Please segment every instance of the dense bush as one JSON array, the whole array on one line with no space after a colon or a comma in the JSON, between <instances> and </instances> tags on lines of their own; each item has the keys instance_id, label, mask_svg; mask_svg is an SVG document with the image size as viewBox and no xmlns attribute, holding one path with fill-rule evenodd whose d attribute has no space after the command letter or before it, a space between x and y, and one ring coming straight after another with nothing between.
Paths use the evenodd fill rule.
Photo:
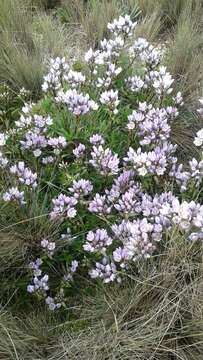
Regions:
<instances>
[{"instance_id":1,"label":"dense bush","mask_svg":"<svg viewBox=\"0 0 203 360\"><path fill-rule=\"evenodd\" d=\"M171 135L174 122L181 121L181 116L184 112L184 103L181 93L173 92L174 80L164 65L166 50L163 46L150 45L144 38L133 39L132 35L136 26L127 15L107 25L112 36L107 40L101 41L99 49L95 51L91 49L85 54L84 61L68 63L65 58L51 59L48 73L44 78L42 89L45 95L37 104L25 103L20 118L15 122L15 126L0 135L1 152L0 163L2 170L2 222L6 223L5 230L10 226L26 225L29 221L34 223L31 229L32 240L26 250L27 266L21 271L24 282L22 289L23 295L27 291L46 303L51 310L67 305L68 297L79 287L86 286L88 278L99 279L105 283L125 281L126 275L133 270L139 272L140 264L158 256L173 236L179 234L185 241L200 247L203 236L203 206L197 201L200 196L203 173L202 149L203 141L203 130L199 130L194 142L197 148L197 158L191 158L186 166L180 163L181 154ZM202 116L202 108L198 111Z\"/></svg>"}]
</instances>

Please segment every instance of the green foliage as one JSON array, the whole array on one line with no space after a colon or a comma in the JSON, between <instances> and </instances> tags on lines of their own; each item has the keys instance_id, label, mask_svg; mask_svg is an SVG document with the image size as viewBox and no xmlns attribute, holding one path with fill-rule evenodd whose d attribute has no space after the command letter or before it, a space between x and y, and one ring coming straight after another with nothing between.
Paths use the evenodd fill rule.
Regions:
<instances>
[{"instance_id":1,"label":"green foliage","mask_svg":"<svg viewBox=\"0 0 203 360\"><path fill-rule=\"evenodd\" d=\"M44 237L50 237L57 242L62 229L59 230L59 223L50 224L48 217L52 197L61 192L61 183L67 189L74 179L78 179L78 174L95 181L95 187L99 192L104 185L104 179L99 177L95 180L95 172L89 173L86 167L77 163L65 171L59 171L54 175L51 167L40 171L41 188L30 197L25 207L19 209L2 205L0 231L0 252L1 302L5 306L0 313L0 358L5 359L40 359L57 360L61 359L94 360L130 359L143 360L203 360L203 349L202 256L202 249L193 244L186 242L182 235L176 232L168 239L159 256L155 255L144 265L140 263L139 274L134 269L124 285L116 285L110 288L90 284L83 273L79 274L78 288L72 286L66 288L70 301L68 308L60 315L50 315L44 308L34 311L25 289L29 279L27 265L31 259L39 254L38 241ZM170 71L175 75L177 82L177 89L182 91L187 102L186 106L173 126L172 133L173 140L183 148L183 159L193 152L192 146L194 130L200 125L195 114L189 113L188 108L193 106L202 85L202 30L200 25L201 7L201 0L141 0L103 1L62 0L52 13L38 13L38 9L46 10L58 5L56 1L40 0L33 0L29 2L13 0L0 0L0 79L1 85L0 94L7 94L0 97L0 131L8 131L18 116L23 101L30 99L30 95L20 96L19 91L23 86L38 98L47 58L66 55L69 60L79 56L89 45L96 47L101 39L106 36L106 24L119 14L129 12L135 20L138 15L144 19L138 26L136 35L155 41L160 37L167 41L169 46L166 57ZM63 109L59 109L49 96L36 103L35 111L44 115L51 114L54 120L53 134L64 135L69 143L67 152L63 154L63 161L71 160L72 149L80 142L86 142L90 135L97 132L104 134L110 147L120 155L124 152L125 146L131 144L126 131L122 132L122 140L117 129L122 126L130 110L126 103L134 104L134 99L128 94L123 94L122 112L116 119L116 126L111 127L111 119L105 109L101 109L97 114L82 118L76 128L74 118ZM54 282L60 276L61 266L68 265L76 253L81 250L83 234L94 226L103 223L91 214L87 217L81 210L81 222L76 222L73 228L79 236L77 244L58 254L54 266ZM10 146L9 155L16 160L21 159L22 153L13 137ZM28 156L27 161L30 166L40 169L40 164L33 162L33 158ZM2 185L9 181L6 171L0 180ZM74 64L74 69L80 71L83 64L79 61ZM147 178L145 185L146 189L154 187ZM49 269L53 265L46 259L45 268ZM116 85L122 94L123 90L118 81ZM63 248L63 242L56 245ZM83 260L88 263L92 258Z\"/></svg>"}]
</instances>

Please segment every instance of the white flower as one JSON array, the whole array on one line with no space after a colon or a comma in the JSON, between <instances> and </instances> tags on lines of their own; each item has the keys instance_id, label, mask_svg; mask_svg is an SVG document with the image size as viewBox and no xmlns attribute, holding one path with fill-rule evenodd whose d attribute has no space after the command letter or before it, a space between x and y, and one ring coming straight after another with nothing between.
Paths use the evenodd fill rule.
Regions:
<instances>
[{"instance_id":1,"label":"white flower","mask_svg":"<svg viewBox=\"0 0 203 360\"><path fill-rule=\"evenodd\" d=\"M202 129L198 131L195 138L194 143L197 147L199 147L203 145L203 129Z\"/></svg>"},{"instance_id":2,"label":"white flower","mask_svg":"<svg viewBox=\"0 0 203 360\"><path fill-rule=\"evenodd\" d=\"M118 106L120 102L120 100L118 100L118 90L114 91L115 90L108 90L110 91L105 91L101 94L100 98L100 102L103 104L107 105L110 111L111 111L115 114L118 113L117 105Z\"/></svg>"},{"instance_id":3,"label":"white flower","mask_svg":"<svg viewBox=\"0 0 203 360\"><path fill-rule=\"evenodd\" d=\"M4 133L0 133L0 146L4 146L6 143L7 137Z\"/></svg>"}]
</instances>

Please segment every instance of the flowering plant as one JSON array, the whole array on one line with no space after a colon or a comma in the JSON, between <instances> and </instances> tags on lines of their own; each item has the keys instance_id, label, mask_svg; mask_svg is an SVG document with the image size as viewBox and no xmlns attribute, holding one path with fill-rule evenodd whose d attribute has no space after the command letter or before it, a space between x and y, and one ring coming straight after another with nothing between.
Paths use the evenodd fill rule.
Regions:
<instances>
[{"instance_id":1,"label":"flowering plant","mask_svg":"<svg viewBox=\"0 0 203 360\"><path fill-rule=\"evenodd\" d=\"M194 143L200 151L197 158L192 158L187 166L180 163L177 151L178 147L171 138L171 130L174 120L179 118L184 103L180 92L174 94L173 86L174 80L163 64L165 48L152 46L143 38L134 39L133 35L137 25L131 21L129 15L113 21L108 27L112 35L110 39L104 39L97 50L90 49L85 55L83 64L68 64L65 58L51 59L48 73L44 78L42 89L45 95L38 104L24 103L20 117L11 130L0 134L0 165L3 172L8 174L10 187L2 192L2 201L8 206L30 207L33 198L38 197L41 204L46 203L47 216L50 223L56 224L59 235L49 234L37 240L37 255L28 266L31 278L27 286L27 291L43 299L51 311L65 305L69 289L75 281L86 275L93 279L100 279L105 283L116 281L121 283L124 273L129 271L131 263L135 266L160 251L162 245L175 227L186 236L187 241L203 239L203 205L192 200L191 189L194 195L201 191L203 172L202 152L203 148L203 130L198 130ZM12 143L15 148L15 157L8 151ZM201 117L203 112L202 107L199 111Z\"/></svg>"}]
</instances>

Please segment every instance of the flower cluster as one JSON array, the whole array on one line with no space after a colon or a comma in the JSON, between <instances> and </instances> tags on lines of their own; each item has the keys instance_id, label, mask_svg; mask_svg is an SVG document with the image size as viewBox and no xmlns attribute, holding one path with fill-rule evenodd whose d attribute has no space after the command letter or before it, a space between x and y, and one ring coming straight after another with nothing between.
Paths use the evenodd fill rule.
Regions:
<instances>
[{"instance_id":1,"label":"flower cluster","mask_svg":"<svg viewBox=\"0 0 203 360\"><path fill-rule=\"evenodd\" d=\"M33 188L33 189L37 187L37 173L34 173L27 167L23 161L21 161L16 164L10 167L10 172L12 175L16 175L20 183L24 184Z\"/></svg>"},{"instance_id":2,"label":"flower cluster","mask_svg":"<svg viewBox=\"0 0 203 360\"><path fill-rule=\"evenodd\" d=\"M29 293L40 292L45 295L47 294L45 293L49 290L49 286L48 283L49 277L47 274L43 275L41 270L40 267L42 265L43 261L39 258L37 258L35 262L31 262L28 267L32 270L33 276L31 283L27 286L27 290Z\"/></svg>"},{"instance_id":3,"label":"flower cluster","mask_svg":"<svg viewBox=\"0 0 203 360\"><path fill-rule=\"evenodd\" d=\"M77 271L79 264L77 260L73 260L71 263L71 266L67 268L66 273L63 277L63 280L66 281L64 282L73 281L73 274Z\"/></svg>"},{"instance_id":4,"label":"flower cluster","mask_svg":"<svg viewBox=\"0 0 203 360\"><path fill-rule=\"evenodd\" d=\"M55 242L51 242L48 240L47 239L43 239L41 242L41 246L47 253L51 258L54 253L54 252L56 246Z\"/></svg>"},{"instance_id":5,"label":"flower cluster","mask_svg":"<svg viewBox=\"0 0 203 360\"><path fill-rule=\"evenodd\" d=\"M88 180L81 179L78 181L73 181L72 187L70 188L69 189L70 192L73 193L74 197L77 199L88 195L92 192L93 188L93 187L90 181Z\"/></svg>"},{"instance_id":6,"label":"flower cluster","mask_svg":"<svg viewBox=\"0 0 203 360\"><path fill-rule=\"evenodd\" d=\"M154 80L153 81L153 86L156 92L159 96L163 95L164 93L169 94L171 93L173 89L172 90L171 86L174 81L171 76L169 72L167 72L166 67L162 66L159 69L159 71L153 73Z\"/></svg>"},{"instance_id":7,"label":"flower cluster","mask_svg":"<svg viewBox=\"0 0 203 360\"><path fill-rule=\"evenodd\" d=\"M140 176L144 176L148 174L156 174L158 177L164 174L168 166L177 159L172 156L176 149L176 147L169 143L165 143L162 147L159 146L155 147L153 151L143 152L140 147L136 152L133 148L129 148L127 155L124 159L126 164L130 163L133 168Z\"/></svg>"},{"instance_id":8,"label":"flower cluster","mask_svg":"<svg viewBox=\"0 0 203 360\"><path fill-rule=\"evenodd\" d=\"M84 250L88 252L93 252L98 251L104 254L106 253L106 248L112 244L112 238L108 236L107 231L104 229L97 229L95 232L91 231L89 231L86 237L86 242L83 246Z\"/></svg>"},{"instance_id":9,"label":"flower cluster","mask_svg":"<svg viewBox=\"0 0 203 360\"><path fill-rule=\"evenodd\" d=\"M77 201L75 197L71 197L64 195L66 194L61 194L56 198L52 200L52 201L54 205L52 212L50 214L51 219L55 219L61 217L69 218L73 218L76 216L77 212L75 208L75 206L77 203Z\"/></svg>"},{"instance_id":10,"label":"flower cluster","mask_svg":"<svg viewBox=\"0 0 203 360\"><path fill-rule=\"evenodd\" d=\"M155 47L149 43L146 39L142 38L138 38L130 49L130 54L134 56L138 55L140 59L146 66L148 68L151 70L155 69L160 63L163 56L163 51L164 50L159 47Z\"/></svg>"},{"instance_id":11,"label":"flower cluster","mask_svg":"<svg viewBox=\"0 0 203 360\"><path fill-rule=\"evenodd\" d=\"M93 279L99 278L103 280L104 283L109 283L115 281L120 282L121 280L118 273L115 263L113 261L109 261L108 258L104 257L101 263L97 262L96 261L95 268L91 269L89 273L90 277Z\"/></svg>"},{"instance_id":12,"label":"flower cluster","mask_svg":"<svg viewBox=\"0 0 203 360\"><path fill-rule=\"evenodd\" d=\"M203 150L203 129L202 129L198 131L195 138L194 143L197 147L202 147Z\"/></svg>"},{"instance_id":13,"label":"flower cluster","mask_svg":"<svg viewBox=\"0 0 203 360\"><path fill-rule=\"evenodd\" d=\"M91 157L92 157L89 161L89 162L100 174L105 175L117 174L119 170L119 159L117 154L113 154L111 150L108 148L104 149L102 145L96 146L95 144L91 153Z\"/></svg>"},{"instance_id":14,"label":"flower cluster","mask_svg":"<svg viewBox=\"0 0 203 360\"><path fill-rule=\"evenodd\" d=\"M132 35L132 31L135 27L137 23L135 21L134 24L131 20L129 15L124 15L126 16L120 16L118 20L116 18L112 23L108 23L107 27L110 31L116 35L125 34L129 36Z\"/></svg>"},{"instance_id":15,"label":"flower cluster","mask_svg":"<svg viewBox=\"0 0 203 360\"><path fill-rule=\"evenodd\" d=\"M111 212L112 207L109 203L108 199L106 195L103 195L103 196L97 193L96 194L93 200L91 202L90 200L89 206L88 208L90 212L100 214L98 215L103 215L110 214Z\"/></svg>"},{"instance_id":16,"label":"flower cluster","mask_svg":"<svg viewBox=\"0 0 203 360\"><path fill-rule=\"evenodd\" d=\"M140 145L148 145L153 144L153 145L161 143L168 140L170 137L171 128L169 122L172 116L176 117L178 113L173 114L168 113L167 109L163 108L154 108L149 105L145 103L139 103L139 110L133 110L132 114L128 116L128 122L127 126L130 131L137 129L137 134L140 138Z\"/></svg>"},{"instance_id":17,"label":"flower cluster","mask_svg":"<svg viewBox=\"0 0 203 360\"><path fill-rule=\"evenodd\" d=\"M42 85L42 90L45 92L50 91L54 91L54 93L57 88L60 88L62 79L63 79L63 75L66 73L69 68L69 67L64 57L62 58L57 57L56 59L51 59L50 62L49 69L49 73L45 76L44 77L44 82Z\"/></svg>"},{"instance_id":18,"label":"flower cluster","mask_svg":"<svg viewBox=\"0 0 203 360\"><path fill-rule=\"evenodd\" d=\"M59 155L60 153L67 145L66 139L62 136L52 137L49 133L50 128L53 123L51 116L44 117L40 115L36 114L33 115L28 112L27 114L21 116L19 121L16 121L16 126L19 131L21 131L21 138L20 142L22 150L28 150L32 151L33 155L37 158L41 156L46 149L46 153L51 149L55 155ZM44 164L52 162L52 158L54 158L50 155L45 157L47 161L42 158L42 163Z\"/></svg>"},{"instance_id":19,"label":"flower cluster","mask_svg":"<svg viewBox=\"0 0 203 360\"><path fill-rule=\"evenodd\" d=\"M56 310L65 305L68 290L78 278L86 273L93 279L99 279L106 283L121 281L125 272L129 271L130 265L137 266L137 261L144 261L155 254L159 253L161 244L167 244L168 239L173 233L174 227L189 240L196 241L203 240L203 205L197 201L191 201L191 189L193 192L192 199L197 198L201 190L203 175L203 130L198 131L194 140L198 153L197 158L192 157L186 165L179 162L179 149L171 137L173 122L181 113L184 102L180 92L176 93L173 88L174 79L163 64L163 47L150 45L147 40L139 37L136 41L131 36L136 24L131 21L129 16L122 16L107 25L111 34L110 38L102 40L98 49L90 49L84 56L85 66L81 61L81 72L70 69L64 58L51 59L49 73L45 76L43 86L45 101L37 104L25 104L19 119L8 133L0 133L0 165L2 169L2 178L9 179L10 188L6 191L2 189L1 199L6 202L6 206L23 206L23 211L31 203L26 199L29 188L38 188L30 194L46 209L47 221L59 231L59 241L51 241L48 236L39 240L39 257L29 265L32 275L27 291L43 299L50 310ZM19 146L15 163L8 145L13 141ZM198 112L202 117L203 111L199 108ZM58 270L50 275L53 268Z\"/></svg>"},{"instance_id":20,"label":"flower cluster","mask_svg":"<svg viewBox=\"0 0 203 360\"><path fill-rule=\"evenodd\" d=\"M109 90L102 93L100 97L100 102L108 107L109 111L111 111L115 114L119 113L118 112L117 106L118 106L120 101L118 99L118 91Z\"/></svg>"},{"instance_id":21,"label":"flower cluster","mask_svg":"<svg viewBox=\"0 0 203 360\"><path fill-rule=\"evenodd\" d=\"M17 187L11 187L8 191L4 193L2 197L5 202L16 201L16 202L20 202L20 204L25 204L24 193L24 191L19 191Z\"/></svg>"},{"instance_id":22,"label":"flower cluster","mask_svg":"<svg viewBox=\"0 0 203 360\"><path fill-rule=\"evenodd\" d=\"M201 107L197 110L201 117L203 117L203 98L201 98L200 100L199 98L200 105L201 103Z\"/></svg>"},{"instance_id":23,"label":"flower cluster","mask_svg":"<svg viewBox=\"0 0 203 360\"><path fill-rule=\"evenodd\" d=\"M6 167L8 163L8 159L4 156L2 152L0 150L0 168L5 168Z\"/></svg>"},{"instance_id":24,"label":"flower cluster","mask_svg":"<svg viewBox=\"0 0 203 360\"><path fill-rule=\"evenodd\" d=\"M86 148L84 144L79 144L73 151L74 156L78 159L82 157L84 154Z\"/></svg>"},{"instance_id":25,"label":"flower cluster","mask_svg":"<svg viewBox=\"0 0 203 360\"><path fill-rule=\"evenodd\" d=\"M71 70L70 70L67 75L64 75L64 80L68 82L68 83L71 87L72 88L76 88L80 85L84 83L86 79L84 75L80 72L75 71Z\"/></svg>"},{"instance_id":26,"label":"flower cluster","mask_svg":"<svg viewBox=\"0 0 203 360\"><path fill-rule=\"evenodd\" d=\"M145 83L140 76L135 75L135 76L128 77L127 81L126 82L127 86L129 87L132 92L140 92L143 88L147 88L146 87Z\"/></svg>"},{"instance_id":27,"label":"flower cluster","mask_svg":"<svg viewBox=\"0 0 203 360\"><path fill-rule=\"evenodd\" d=\"M57 95L56 100L58 103L62 103L66 105L68 108L70 112L77 116L85 115L86 114L92 110L97 110L98 106L95 101L91 100L88 94L78 93L76 89L71 90L71 89L64 92L62 91L64 90L60 90Z\"/></svg>"}]
</instances>

